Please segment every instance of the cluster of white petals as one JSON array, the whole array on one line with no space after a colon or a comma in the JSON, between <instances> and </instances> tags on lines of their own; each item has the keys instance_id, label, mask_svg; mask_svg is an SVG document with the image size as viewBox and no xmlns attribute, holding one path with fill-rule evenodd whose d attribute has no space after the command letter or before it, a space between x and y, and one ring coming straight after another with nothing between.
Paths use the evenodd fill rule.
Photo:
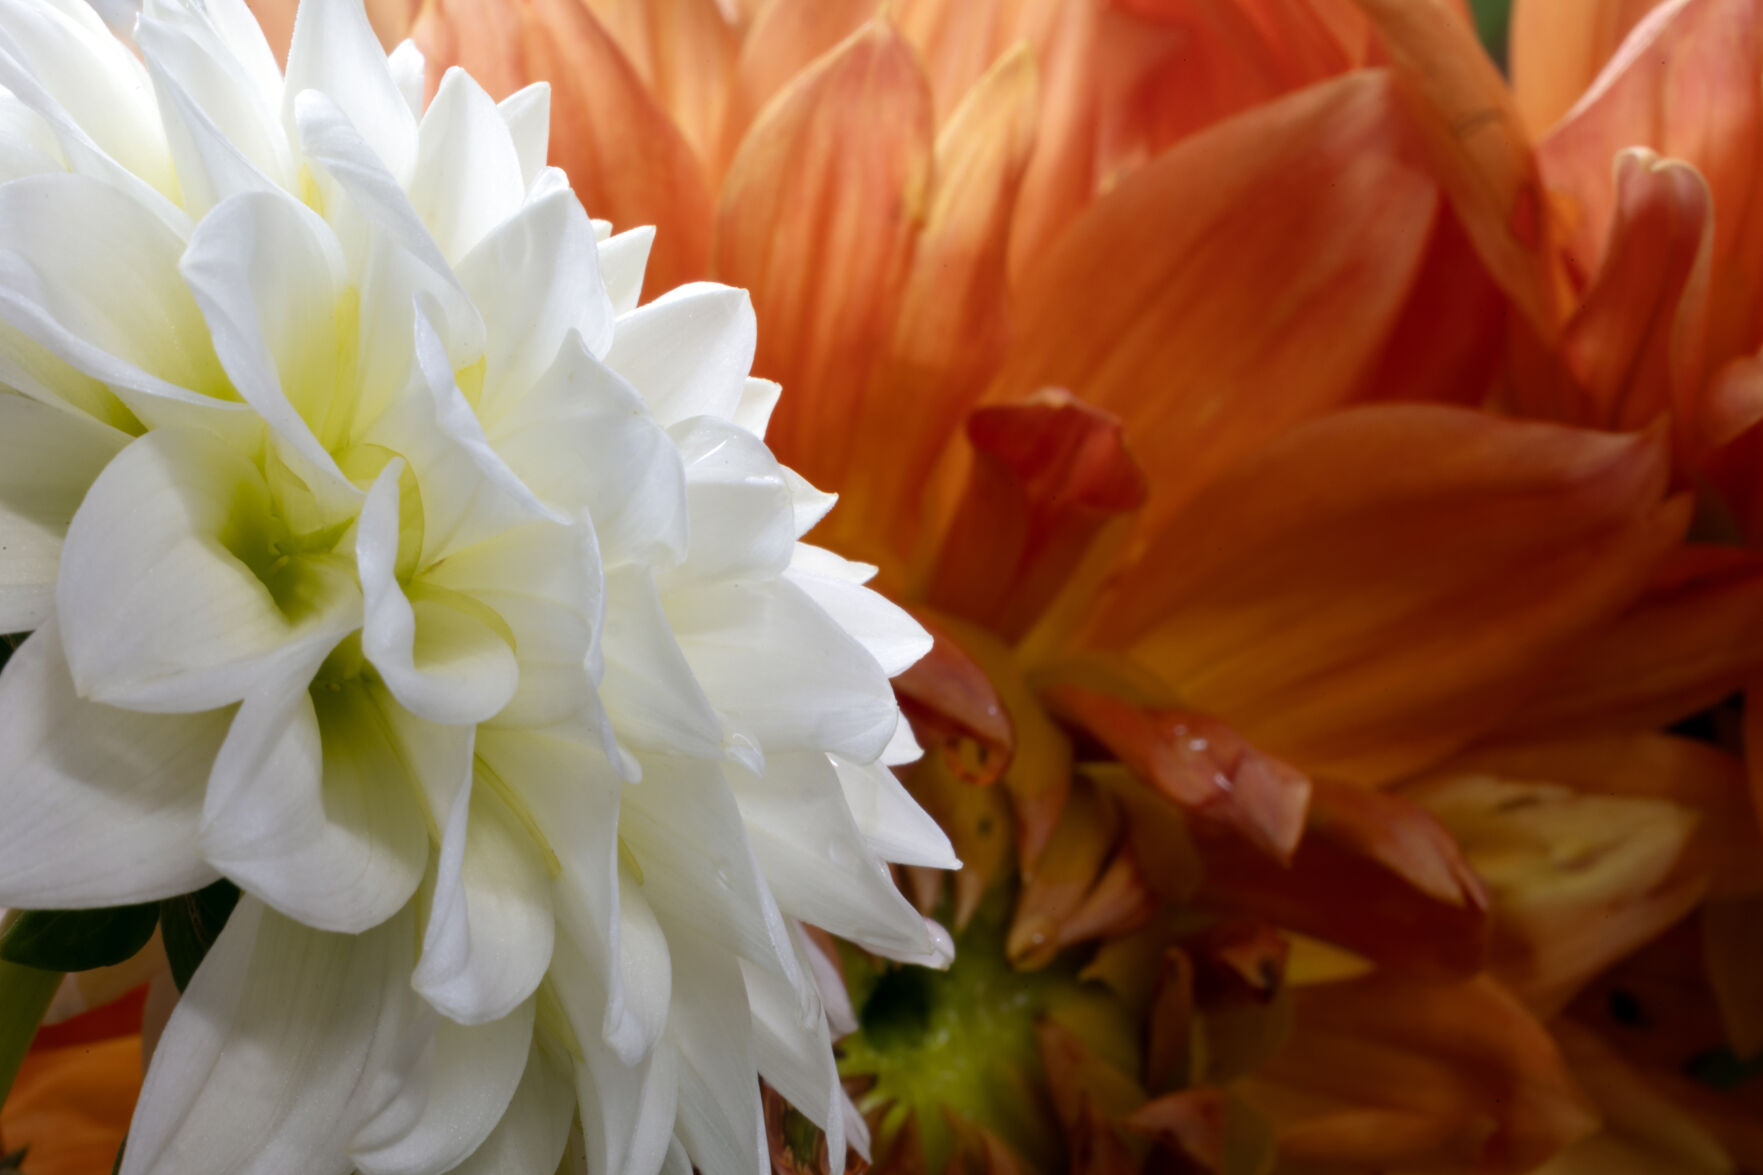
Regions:
<instances>
[{"instance_id":1,"label":"cluster of white petals","mask_svg":"<svg viewBox=\"0 0 1763 1175\"><path fill-rule=\"evenodd\" d=\"M810 923L898 959L936 960L948 942L896 892L884 861L953 867L948 843L888 770L916 753L888 682L930 645L920 626L863 586L866 569L799 541L832 502L777 463L761 439L778 387L749 377L757 325L744 292L689 285L638 306L650 231L608 236L546 160L548 91L538 86L496 103L463 72L448 72L424 110L424 61L410 44L386 57L356 0L306 0L283 75L242 0L148 0L128 45L78 0L0 0L0 631L32 632L0 676L0 904L85 909L164 899L227 877L245 894L176 1008L151 1063L122 1164L123 1175L343 1175L757 1172L765 1169L760 1076L827 1131L834 1164L861 1131L833 1071L828 966L803 932Z\"/></svg>"}]
</instances>

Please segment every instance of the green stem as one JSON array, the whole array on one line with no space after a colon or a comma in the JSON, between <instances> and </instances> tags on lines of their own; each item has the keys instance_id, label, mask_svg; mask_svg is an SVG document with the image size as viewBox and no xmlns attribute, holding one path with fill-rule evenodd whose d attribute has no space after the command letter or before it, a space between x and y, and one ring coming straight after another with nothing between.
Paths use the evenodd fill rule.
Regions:
<instances>
[{"instance_id":1,"label":"green stem","mask_svg":"<svg viewBox=\"0 0 1763 1175\"><path fill-rule=\"evenodd\" d=\"M62 978L62 974L0 960L0 1105L5 1102L18 1071Z\"/></svg>"}]
</instances>

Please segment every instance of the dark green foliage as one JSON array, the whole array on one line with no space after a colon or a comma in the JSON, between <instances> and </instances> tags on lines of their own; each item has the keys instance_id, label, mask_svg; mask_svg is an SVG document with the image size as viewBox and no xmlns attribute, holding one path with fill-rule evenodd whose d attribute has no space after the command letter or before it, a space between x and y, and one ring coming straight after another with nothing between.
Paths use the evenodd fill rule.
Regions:
<instances>
[{"instance_id":1,"label":"dark green foliage","mask_svg":"<svg viewBox=\"0 0 1763 1175\"><path fill-rule=\"evenodd\" d=\"M47 971L67 972L88 970L123 962L139 951L151 937L158 918L158 903L144 905L75 911L25 911L0 940L0 957L10 962Z\"/></svg>"},{"instance_id":2,"label":"dark green foliage","mask_svg":"<svg viewBox=\"0 0 1763 1175\"><path fill-rule=\"evenodd\" d=\"M231 883L222 879L201 890L162 902L159 907L162 937L175 982L180 992L184 989L223 928L239 897L239 890Z\"/></svg>"}]
</instances>

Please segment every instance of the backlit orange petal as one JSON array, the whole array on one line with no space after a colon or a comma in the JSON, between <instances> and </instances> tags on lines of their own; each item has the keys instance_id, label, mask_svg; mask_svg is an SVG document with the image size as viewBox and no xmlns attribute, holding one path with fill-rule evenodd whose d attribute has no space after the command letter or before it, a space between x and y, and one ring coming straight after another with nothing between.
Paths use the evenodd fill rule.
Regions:
<instances>
[{"instance_id":1,"label":"backlit orange petal","mask_svg":"<svg viewBox=\"0 0 1763 1175\"><path fill-rule=\"evenodd\" d=\"M662 105L703 162L712 162L718 149L740 43L739 29L726 18L717 0L579 0L587 4Z\"/></svg>"},{"instance_id":2,"label":"backlit orange petal","mask_svg":"<svg viewBox=\"0 0 1763 1175\"><path fill-rule=\"evenodd\" d=\"M1551 128L1580 98L1635 24L1662 0L1515 0L1511 9L1509 39L1510 74L1517 104L1532 134L1540 137Z\"/></svg>"},{"instance_id":3,"label":"backlit orange petal","mask_svg":"<svg viewBox=\"0 0 1763 1175\"><path fill-rule=\"evenodd\" d=\"M1486 773L1510 779L1540 780L1563 784L1585 794L1668 800L1699 815L1687 855L1710 870L1711 894L1722 896L1763 893L1763 830L1748 793L1745 765L1734 756L1701 741L1646 731L1559 738L1541 742L1478 747L1452 760L1449 771Z\"/></svg>"},{"instance_id":4,"label":"backlit orange petal","mask_svg":"<svg viewBox=\"0 0 1763 1175\"><path fill-rule=\"evenodd\" d=\"M1454 985L1427 984L1387 975L1298 989L1296 1030L1287 1048L1246 1085L1250 1101L1267 1109L1279 1125L1284 1159L1412 1169L1457 1169L1487 1172L1525 1172L1595 1127L1597 1120L1547 1033L1510 995L1486 977Z\"/></svg>"},{"instance_id":5,"label":"backlit orange petal","mask_svg":"<svg viewBox=\"0 0 1763 1175\"><path fill-rule=\"evenodd\" d=\"M1233 839L1210 837L1199 844L1204 867L1202 894L1205 904L1231 910L1343 946L1393 967L1427 975L1448 977L1470 975L1482 967L1487 945L1488 895L1448 832L1431 814L1407 799L1319 779L1314 781L1309 823L1288 868Z\"/></svg>"},{"instance_id":6,"label":"backlit orange petal","mask_svg":"<svg viewBox=\"0 0 1763 1175\"><path fill-rule=\"evenodd\" d=\"M921 522L918 508L934 463L1001 363L1009 324L1005 261L1014 203L1034 141L1039 85L1032 55L1019 45L978 82L937 137L929 202L915 243L892 332L866 390L856 431L854 463L838 484L846 505L827 524L841 547L861 554L880 545L877 563L913 553Z\"/></svg>"},{"instance_id":7,"label":"backlit orange petal","mask_svg":"<svg viewBox=\"0 0 1763 1175\"><path fill-rule=\"evenodd\" d=\"M1142 709L1124 700L1074 685L1055 685L1043 694L1056 714L1087 729L1142 778L1153 791L1201 821L1232 832L1277 861L1289 861L1303 831L1311 790L1310 781L1290 766L1258 750L1220 721L1200 714Z\"/></svg>"},{"instance_id":8,"label":"backlit orange petal","mask_svg":"<svg viewBox=\"0 0 1763 1175\"><path fill-rule=\"evenodd\" d=\"M1763 295L1763 96L1755 82L1763 68L1763 0L1678 0L1660 7L1638 25L1585 98L1539 147L1544 177L1568 223L1567 243L1573 264L1582 275L1595 272L1618 204L1610 170L1618 150L1641 145L1690 164L1706 179L1717 211L1713 233L1709 336L1712 365L1755 349L1759 338L1759 297Z\"/></svg>"},{"instance_id":9,"label":"backlit orange petal","mask_svg":"<svg viewBox=\"0 0 1763 1175\"><path fill-rule=\"evenodd\" d=\"M1658 797L1618 797L1587 794L1556 783L1452 771L1403 790L1444 822L1493 896L1494 940L1488 969L1516 995L1544 1016L1558 1010L1597 972L1652 939L1692 910L1707 890L1708 867L1688 852L1698 814Z\"/></svg>"},{"instance_id":10,"label":"backlit orange petal","mask_svg":"<svg viewBox=\"0 0 1763 1175\"><path fill-rule=\"evenodd\" d=\"M1141 562L1121 577L1118 597L1101 605L1094 640L1104 647L1121 648L1167 684L1181 704L1221 717L1253 742L1305 770L1376 783L1417 769L1468 741L1519 703L1515 691L1546 668L1550 657L1630 603L1684 528L1688 501L1661 501L1667 465L1663 432L1624 436L1512 421L1462 409L1415 404L1356 408L1303 426L1227 472L1161 527Z\"/></svg>"},{"instance_id":11,"label":"backlit orange petal","mask_svg":"<svg viewBox=\"0 0 1763 1175\"><path fill-rule=\"evenodd\" d=\"M1302 91L1183 141L1093 205L1024 279L1015 342L992 398L1013 401L1045 386L1061 386L1125 421L1127 444L1153 477L1153 508L1166 508L1186 498L1230 461L1292 425L1353 398L1381 352L1425 251L1437 204L1433 184L1416 168L1389 78L1381 73L1361 73Z\"/></svg>"},{"instance_id":12,"label":"backlit orange petal","mask_svg":"<svg viewBox=\"0 0 1763 1175\"><path fill-rule=\"evenodd\" d=\"M880 10L879 0L774 0L760 5L743 37L721 133L714 174L723 174L746 134L767 103L824 54L835 48Z\"/></svg>"},{"instance_id":13,"label":"backlit orange petal","mask_svg":"<svg viewBox=\"0 0 1763 1175\"><path fill-rule=\"evenodd\" d=\"M913 239L924 209L931 162L930 95L912 48L883 20L866 26L782 93L751 131L729 170L718 209L715 266L718 279L750 289L761 326L754 373L780 381L788 391L767 436L779 455L813 482L837 489L849 462L865 379L890 335Z\"/></svg>"},{"instance_id":14,"label":"backlit orange petal","mask_svg":"<svg viewBox=\"0 0 1763 1175\"><path fill-rule=\"evenodd\" d=\"M1683 574L1670 574L1624 615L1575 644L1536 695L1504 725L1506 737L1537 737L1574 731L1634 729L1664 725L1701 710L1742 688L1763 658L1763 554L1726 548L1688 548L1674 558Z\"/></svg>"},{"instance_id":15,"label":"backlit orange petal","mask_svg":"<svg viewBox=\"0 0 1763 1175\"><path fill-rule=\"evenodd\" d=\"M31 1175L90 1175L111 1170L125 1135L142 1079L140 1036L131 1035L32 1053L25 1060L0 1115L0 1134L7 1148L30 1150L26 1169Z\"/></svg>"},{"instance_id":16,"label":"backlit orange petal","mask_svg":"<svg viewBox=\"0 0 1763 1175\"><path fill-rule=\"evenodd\" d=\"M1137 510L1146 500L1146 478L1122 442L1119 421L1064 393L1048 391L1017 404L991 405L972 413L965 432L974 452L967 483L943 536L925 593L931 605L986 625L1009 642L1020 637L1061 590L1105 525Z\"/></svg>"},{"instance_id":17,"label":"backlit orange petal","mask_svg":"<svg viewBox=\"0 0 1763 1175\"><path fill-rule=\"evenodd\" d=\"M552 85L550 162L564 169L589 212L622 228L654 224L658 231L644 286L653 293L703 276L708 257L712 202L702 162L614 41L580 0L428 0L413 34L429 58L431 77L450 65L462 65L498 99L533 81L546 80Z\"/></svg>"},{"instance_id":18,"label":"backlit orange petal","mask_svg":"<svg viewBox=\"0 0 1763 1175\"><path fill-rule=\"evenodd\" d=\"M1357 0L1371 18L1403 77L1405 94L1421 128L1434 167L1460 221L1490 271L1540 338L1553 339L1564 311L1566 288L1558 265L1537 166L1528 134L1503 78L1477 42L1474 28L1445 0Z\"/></svg>"}]
</instances>

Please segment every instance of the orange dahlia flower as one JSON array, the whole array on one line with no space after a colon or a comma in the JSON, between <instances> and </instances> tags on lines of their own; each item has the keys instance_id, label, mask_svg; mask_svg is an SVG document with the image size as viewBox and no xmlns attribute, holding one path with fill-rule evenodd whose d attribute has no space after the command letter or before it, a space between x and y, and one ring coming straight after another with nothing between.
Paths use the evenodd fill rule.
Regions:
<instances>
[{"instance_id":1,"label":"orange dahlia flower","mask_svg":"<svg viewBox=\"0 0 1763 1175\"><path fill-rule=\"evenodd\" d=\"M1478 49L1459 6L1440 0L388 0L373 7L387 41L414 34L437 70L457 62L495 91L551 80L553 153L596 216L661 228L650 270L658 289L703 276L750 288L762 325L756 372L789 385L768 439L793 467L846 501L823 541L878 565L881 583L939 633L938 649L901 684L927 755L907 782L955 840L965 870L910 878L923 905L954 922L961 953L946 975L887 969L848 953L847 1076L874 1124L884 1169L1263 1172L1725 1170L1761 1162L1742 1117L1707 1084L1658 1073L1665 1051L1711 1039L1700 1022L1621 1048L1623 997L1661 1017L1621 974L1653 975L1666 930L1701 909L1710 961L1694 977L1742 1010L1762 966L1742 936L1763 889L1755 812L1733 755L1660 729L1742 686L1757 669L1763 563L1683 544L1721 488L1740 532L1759 514L1747 498L1757 325L1749 219L1708 213L1752 199L1749 163L1697 130L1758 134L1753 105L1708 114L1757 71L1752 0L1675 0L1640 31L1563 124L1532 143L1575 99L1546 65L1549 38L1575 37L1575 93L1645 6L1575 0L1587 22L1520 8L1514 94ZM773 1160L781 1170L816 1168L818 1142L773 1099ZM1702 174L1628 147L1651 136ZM1661 87L1687 74L1695 106Z\"/></svg>"}]
</instances>

